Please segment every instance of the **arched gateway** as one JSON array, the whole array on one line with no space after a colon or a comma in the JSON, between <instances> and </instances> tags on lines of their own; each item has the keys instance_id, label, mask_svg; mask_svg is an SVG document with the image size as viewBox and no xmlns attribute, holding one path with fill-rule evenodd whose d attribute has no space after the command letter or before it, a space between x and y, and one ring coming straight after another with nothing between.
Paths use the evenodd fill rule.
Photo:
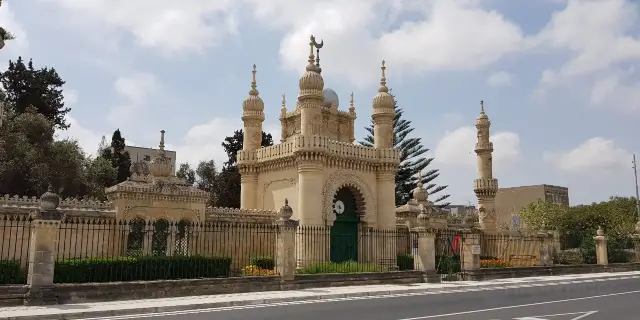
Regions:
<instances>
[{"instance_id":1,"label":"arched gateway","mask_svg":"<svg viewBox=\"0 0 640 320\"><path fill-rule=\"evenodd\" d=\"M356 196L349 187L341 187L335 195L333 202L333 208L336 218L330 230L330 260L333 262L358 261L358 227L359 219Z\"/></svg>"}]
</instances>

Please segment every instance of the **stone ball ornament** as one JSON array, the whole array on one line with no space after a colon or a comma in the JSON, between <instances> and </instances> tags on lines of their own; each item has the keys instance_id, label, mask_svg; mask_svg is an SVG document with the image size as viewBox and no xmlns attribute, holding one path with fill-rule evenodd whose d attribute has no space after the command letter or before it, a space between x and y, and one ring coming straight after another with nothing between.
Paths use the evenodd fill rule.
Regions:
<instances>
[{"instance_id":1,"label":"stone ball ornament","mask_svg":"<svg viewBox=\"0 0 640 320\"><path fill-rule=\"evenodd\" d=\"M47 191L43 194L41 195L40 200L40 207L41 209L46 211L55 210L57 209L60 203L60 198L57 194L53 192L53 188L52 185L49 185Z\"/></svg>"},{"instance_id":2,"label":"stone ball ornament","mask_svg":"<svg viewBox=\"0 0 640 320\"><path fill-rule=\"evenodd\" d=\"M330 108L333 104L337 109L339 106L339 99L338 95L335 90L334 90L330 88L326 88L323 90L324 104L325 108Z\"/></svg>"},{"instance_id":3,"label":"stone ball ornament","mask_svg":"<svg viewBox=\"0 0 640 320\"><path fill-rule=\"evenodd\" d=\"M292 217L293 213L293 210L290 205L289 207L288 199L285 199L285 203L284 206L281 207L279 211L279 215L281 220L288 220Z\"/></svg>"}]
</instances>

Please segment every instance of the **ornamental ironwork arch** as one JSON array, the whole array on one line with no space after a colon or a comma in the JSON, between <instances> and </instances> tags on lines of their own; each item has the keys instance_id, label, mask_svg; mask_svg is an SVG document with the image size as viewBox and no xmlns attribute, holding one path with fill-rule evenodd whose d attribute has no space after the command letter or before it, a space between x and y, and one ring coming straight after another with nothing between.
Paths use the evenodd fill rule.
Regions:
<instances>
[{"instance_id":1,"label":"ornamental ironwork arch","mask_svg":"<svg viewBox=\"0 0 640 320\"><path fill-rule=\"evenodd\" d=\"M362 178L355 174L339 170L330 177L325 184L323 192L324 197L323 202L323 215L328 224L332 224L336 218L333 208L333 201L338 191L342 188L346 187L353 193L356 199L357 213L360 218L363 222L371 223L375 221L377 216L377 210L376 199L371 189Z\"/></svg>"}]
</instances>

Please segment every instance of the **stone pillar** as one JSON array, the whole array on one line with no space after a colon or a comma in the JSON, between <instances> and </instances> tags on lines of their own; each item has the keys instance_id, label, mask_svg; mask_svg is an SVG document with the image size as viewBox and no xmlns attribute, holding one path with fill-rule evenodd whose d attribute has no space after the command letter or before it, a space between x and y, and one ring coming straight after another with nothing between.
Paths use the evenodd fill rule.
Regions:
<instances>
[{"instance_id":1,"label":"stone pillar","mask_svg":"<svg viewBox=\"0 0 640 320\"><path fill-rule=\"evenodd\" d=\"M395 171L386 170L384 171L379 171L377 175L377 218L376 229L378 230L377 245L378 250L377 255L379 265L387 266L392 269L397 267L397 232L395 212Z\"/></svg>"},{"instance_id":2,"label":"stone pillar","mask_svg":"<svg viewBox=\"0 0 640 320\"><path fill-rule=\"evenodd\" d=\"M323 196L324 181L323 168L320 155L310 153L301 155L298 160L298 209L297 216L302 227L301 232L297 237L298 247L298 267L304 267L313 264L322 263L328 260L330 252L329 235L330 226L326 225L323 213Z\"/></svg>"},{"instance_id":3,"label":"stone pillar","mask_svg":"<svg viewBox=\"0 0 640 320\"><path fill-rule=\"evenodd\" d=\"M437 275L436 268L436 261L435 234L427 228L428 226L428 217L423 210L417 217L417 221L418 227L412 229L412 231L416 233L418 240L417 256L414 256L415 269L425 272L425 278L426 282L440 282L441 278Z\"/></svg>"},{"instance_id":4,"label":"stone pillar","mask_svg":"<svg viewBox=\"0 0 640 320\"><path fill-rule=\"evenodd\" d=\"M481 268L480 267L480 239L479 234L470 232L463 234L461 261L461 269L464 271L469 271Z\"/></svg>"},{"instance_id":5,"label":"stone pillar","mask_svg":"<svg viewBox=\"0 0 640 320\"><path fill-rule=\"evenodd\" d=\"M40 209L32 213L33 224L30 242L27 284L29 288L24 300L24 305L40 305L57 304L58 300L53 281L55 263L57 256L58 240L59 230L63 216L62 212L57 210L60 200L57 194L54 194L50 185L48 191L40 197Z\"/></svg>"},{"instance_id":6,"label":"stone pillar","mask_svg":"<svg viewBox=\"0 0 640 320\"><path fill-rule=\"evenodd\" d=\"M285 205L279 210L279 219L275 221L278 228L276 243L276 270L281 277L282 281L290 281L294 280L295 274L295 270L297 266L295 243L296 232L299 222L295 220L290 219L293 214L293 210L288 204L288 199L285 199Z\"/></svg>"},{"instance_id":7,"label":"stone pillar","mask_svg":"<svg viewBox=\"0 0 640 320\"><path fill-rule=\"evenodd\" d=\"M549 266L553 265L553 255L554 251L553 244L553 235L546 232L541 232L537 234L540 242L540 251L539 249L540 260L539 262L541 266Z\"/></svg>"},{"instance_id":8,"label":"stone pillar","mask_svg":"<svg viewBox=\"0 0 640 320\"><path fill-rule=\"evenodd\" d=\"M603 229L600 226L597 231L597 235L594 238L596 245L596 254L597 264L605 266L608 265L608 257L607 242L608 240L604 233Z\"/></svg>"},{"instance_id":9,"label":"stone pillar","mask_svg":"<svg viewBox=\"0 0 640 320\"><path fill-rule=\"evenodd\" d=\"M253 167L243 167L241 171L241 203L240 207L244 209L257 209L258 182L258 176Z\"/></svg>"}]
</instances>

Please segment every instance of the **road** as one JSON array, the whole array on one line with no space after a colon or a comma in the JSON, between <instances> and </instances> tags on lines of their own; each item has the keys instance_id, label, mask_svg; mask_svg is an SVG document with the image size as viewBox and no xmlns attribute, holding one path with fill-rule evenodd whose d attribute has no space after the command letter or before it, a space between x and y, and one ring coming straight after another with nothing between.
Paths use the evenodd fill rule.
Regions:
<instances>
[{"instance_id":1,"label":"road","mask_svg":"<svg viewBox=\"0 0 640 320\"><path fill-rule=\"evenodd\" d=\"M342 301L271 305L265 305L196 311L180 312L169 314L157 314L152 316L141 316L151 320L244 320L248 319L275 320L300 319L307 320L353 320L357 319L376 320L418 320L425 319L460 320L516 320L633 320L640 319L640 278L630 280L611 280L598 282L557 285L553 286L450 293L428 294L398 297L346 299ZM142 317L137 315L130 319Z\"/></svg>"}]
</instances>

